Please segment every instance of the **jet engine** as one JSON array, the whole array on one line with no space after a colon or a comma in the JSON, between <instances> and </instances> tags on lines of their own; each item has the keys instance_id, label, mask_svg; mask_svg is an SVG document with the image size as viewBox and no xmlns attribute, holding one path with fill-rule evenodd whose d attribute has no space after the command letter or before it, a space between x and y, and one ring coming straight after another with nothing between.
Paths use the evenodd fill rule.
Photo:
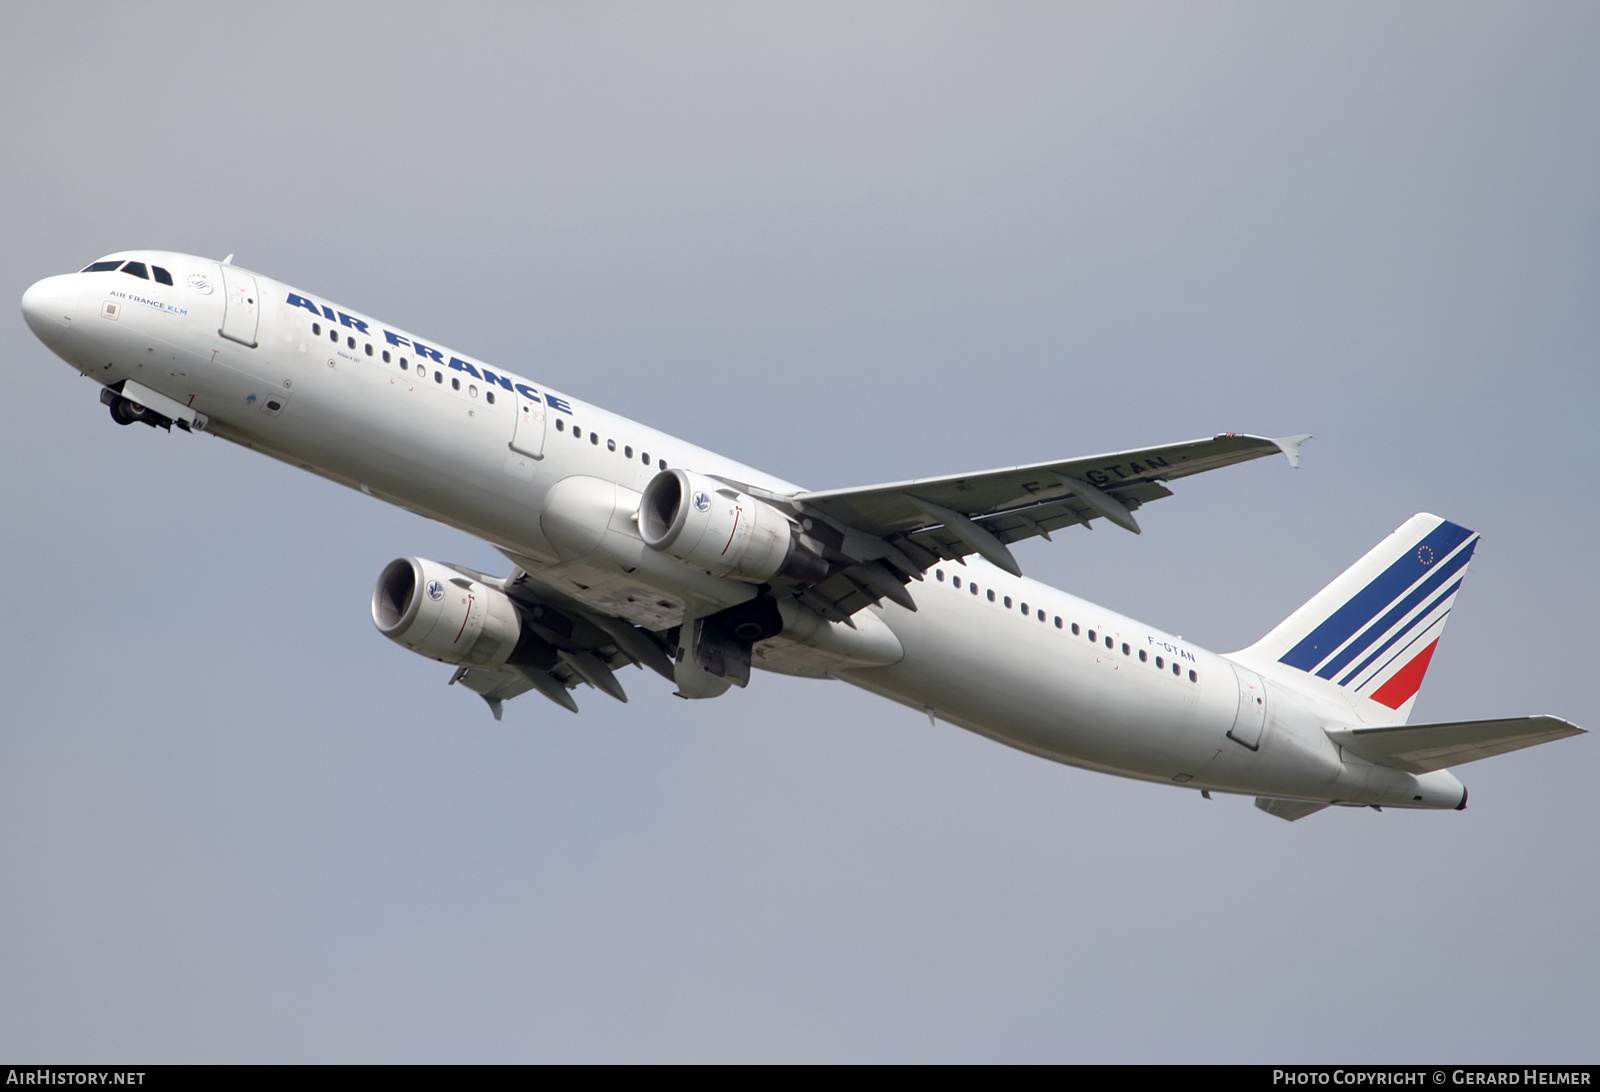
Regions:
<instances>
[{"instance_id":1,"label":"jet engine","mask_svg":"<svg viewBox=\"0 0 1600 1092\"><path fill-rule=\"evenodd\" d=\"M505 593L437 562L418 558L399 558L384 568L375 586L370 610L377 630L398 643L425 656L451 664L478 667L499 667L511 659L524 630L516 607Z\"/></svg>"},{"instance_id":2,"label":"jet engine","mask_svg":"<svg viewBox=\"0 0 1600 1092\"><path fill-rule=\"evenodd\" d=\"M715 576L760 583L780 574L813 581L827 572L820 554L801 539L788 517L776 507L713 478L680 469L670 469L657 474L644 488L639 507L639 532L646 545L677 560Z\"/></svg>"}]
</instances>

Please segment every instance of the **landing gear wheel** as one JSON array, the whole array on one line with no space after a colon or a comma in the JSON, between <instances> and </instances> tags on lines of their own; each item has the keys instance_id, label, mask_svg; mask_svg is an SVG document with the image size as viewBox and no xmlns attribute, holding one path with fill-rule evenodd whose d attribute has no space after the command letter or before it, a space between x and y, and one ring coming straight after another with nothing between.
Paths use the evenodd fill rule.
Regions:
<instances>
[{"instance_id":1,"label":"landing gear wheel","mask_svg":"<svg viewBox=\"0 0 1600 1092\"><path fill-rule=\"evenodd\" d=\"M141 406L125 398L118 396L109 405L109 411L112 418L117 424L125 426L143 420L147 411Z\"/></svg>"}]
</instances>

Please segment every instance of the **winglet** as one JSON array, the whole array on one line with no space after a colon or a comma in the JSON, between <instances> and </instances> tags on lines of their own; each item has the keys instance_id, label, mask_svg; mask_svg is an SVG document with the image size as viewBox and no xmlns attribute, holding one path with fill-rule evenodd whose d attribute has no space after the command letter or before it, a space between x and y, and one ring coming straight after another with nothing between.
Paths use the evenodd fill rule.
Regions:
<instances>
[{"instance_id":1,"label":"winglet","mask_svg":"<svg viewBox=\"0 0 1600 1092\"><path fill-rule=\"evenodd\" d=\"M1307 441L1313 438L1311 434L1303 434L1294 436L1278 438L1272 438L1271 440L1287 458L1293 468L1299 469L1299 448Z\"/></svg>"}]
</instances>

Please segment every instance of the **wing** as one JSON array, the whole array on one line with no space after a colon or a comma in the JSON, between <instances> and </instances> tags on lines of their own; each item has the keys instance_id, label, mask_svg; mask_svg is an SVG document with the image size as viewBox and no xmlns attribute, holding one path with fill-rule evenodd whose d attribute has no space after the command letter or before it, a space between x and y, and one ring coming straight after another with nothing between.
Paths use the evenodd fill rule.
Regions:
<instances>
[{"instance_id":1,"label":"wing","mask_svg":"<svg viewBox=\"0 0 1600 1092\"><path fill-rule=\"evenodd\" d=\"M625 703L628 699L615 671L631 663L651 668L669 680L674 680L672 660L658 635L589 608L533 581L521 567L503 580L460 566L451 566L465 575L503 591L515 601L525 633L513 658L519 665L494 668L460 667L449 682L458 683L481 695L499 720L504 702L534 689L574 713L578 708L570 690L585 683Z\"/></svg>"},{"instance_id":2,"label":"wing","mask_svg":"<svg viewBox=\"0 0 1600 1092\"><path fill-rule=\"evenodd\" d=\"M884 597L915 610L905 584L941 559L957 560L973 553L1018 576L1021 571L1006 544L1102 518L1135 533L1141 531L1132 513L1146 502L1172 495L1165 482L1281 452L1298 467L1298 451L1309 435L1277 439L1229 433L1207 439L1067 460L866 487L801 493L778 498L811 523L807 533L822 541L830 572L810 587L797 590L803 601L829 618L839 620Z\"/></svg>"},{"instance_id":3,"label":"wing","mask_svg":"<svg viewBox=\"0 0 1600 1092\"><path fill-rule=\"evenodd\" d=\"M912 611L917 608L906 586L941 559L956 560L975 553L1020 576L1007 543L1102 518L1138 533L1132 512L1148 501L1171 495L1164 482L1281 452L1295 465L1304 436L1278 440L1226 433L1209 439L1069 460L846 490L777 494L730 482L779 506L794 519L823 563L822 570L774 581L773 593L792 596L825 618L854 625L849 617L869 604L886 598ZM531 578L521 567L503 581L457 566L463 574L498 588L517 601L532 653L519 646L518 666L459 669L453 679L482 696L498 718L503 702L533 689L576 712L571 690L584 682L622 701L628 700L614 671L630 662L648 667L674 682L673 634L652 632L597 611Z\"/></svg>"}]
</instances>

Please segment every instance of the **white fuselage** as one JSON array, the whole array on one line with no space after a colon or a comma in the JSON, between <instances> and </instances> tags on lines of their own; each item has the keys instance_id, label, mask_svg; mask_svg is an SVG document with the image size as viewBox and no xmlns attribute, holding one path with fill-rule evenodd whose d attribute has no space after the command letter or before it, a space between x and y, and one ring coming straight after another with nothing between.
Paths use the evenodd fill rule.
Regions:
<instances>
[{"instance_id":1,"label":"white fuselage","mask_svg":"<svg viewBox=\"0 0 1600 1092\"><path fill-rule=\"evenodd\" d=\"M552 540L545 502L557 484L577 477L615 484L622 512L661 468L683 468L786 494L799 487L537 383L259 275L180 253L144 252L124 256L161 264L175 282L169 286L117 272L76 273L40 281L24 301L30 324L56 353L103 385L134 381L204 415L205 430L484 538L561 593L655 631L749 597L749 585L701 576L666 587ZM1263 680L1235 661L1061 591L971 559L942 564L911 588L917 612L889 603L865 608L897 637L903 655L885 666L852 667L787 634L756 647L754 666L796 674L831 675L1012 746L1052 760L1151 781L1264 796L1412 807L1454 808L1463 796L1460 783L1446 771L1416 776L1344 754L1322 731L1350 723L1350 712L1277 676ZM259 309L253 335L239 330L239 311L225 317L224 295ZM1229 736L1237 724L1259 744L1253 750Z\"/></svg>"}]
</instances>

